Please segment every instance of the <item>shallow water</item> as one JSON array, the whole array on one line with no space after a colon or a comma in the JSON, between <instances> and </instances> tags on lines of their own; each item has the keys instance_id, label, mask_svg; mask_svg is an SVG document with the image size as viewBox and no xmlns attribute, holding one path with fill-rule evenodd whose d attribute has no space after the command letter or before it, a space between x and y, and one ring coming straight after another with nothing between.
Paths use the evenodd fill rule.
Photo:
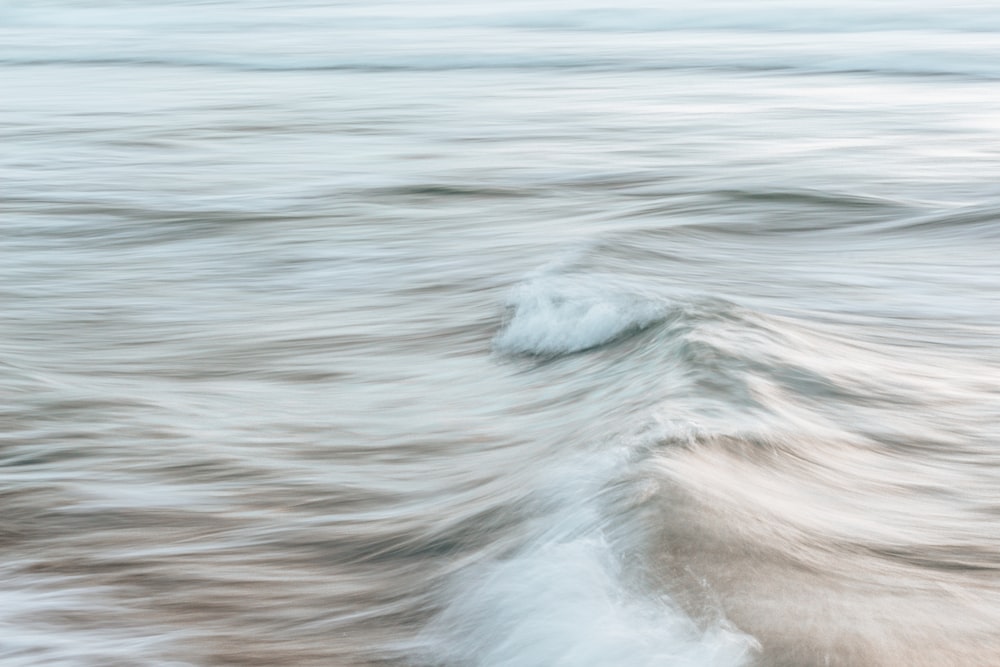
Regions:
<instances>
[{"instance_id":1,"label":"shallow water","mask_svg":"<svg viewBox=\"0 0 1000 667\"><path fill-rule=\"evenodd\" d=\"M993 3L689 3L504 2L78 2L0 2L0 301L0 475L0 657L5 665L183 665L848 667L1000 665L1000 186L1000 14Z\"/></svg>"}]
</instances>

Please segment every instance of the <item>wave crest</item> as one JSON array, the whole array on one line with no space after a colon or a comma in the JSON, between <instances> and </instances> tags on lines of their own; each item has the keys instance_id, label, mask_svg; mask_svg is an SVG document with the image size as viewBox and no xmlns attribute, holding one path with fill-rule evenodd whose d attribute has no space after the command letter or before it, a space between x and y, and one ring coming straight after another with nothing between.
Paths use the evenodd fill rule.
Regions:
<instances>
[{"instance_id":1,"label":"wave crest","mask_svg":"<svg viewBox=\"0 0 1000 667\"><path fill-rule=\"evenodd\" d=\"M527 355L552 356L578 352L597 347L646 328L665 318L667 311L663 303L613 287L602 286L595 281L564 278L531 281L516 287L508 301L509 314L506 323L494 340L494 348L502 353Z\"/></svg>"}]
</instances>

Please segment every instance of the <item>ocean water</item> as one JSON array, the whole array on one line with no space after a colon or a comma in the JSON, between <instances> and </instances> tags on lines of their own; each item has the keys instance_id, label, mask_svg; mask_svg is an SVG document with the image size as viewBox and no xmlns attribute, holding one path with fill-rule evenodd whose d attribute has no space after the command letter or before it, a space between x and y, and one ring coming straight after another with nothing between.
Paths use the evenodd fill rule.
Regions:
<instances>
[{"instance_id":1,"label":"ocean water","mask_svg":"<svg viewBox=\"0 0 1000 667\"><path fill-rule=\"evenodd\" d=\"M725 1L311 0L5 0L0 6L0 656L3 666L654 667L995 667L1000 664L1000 6L995 2Z\"/></svg>"}]
</instances>

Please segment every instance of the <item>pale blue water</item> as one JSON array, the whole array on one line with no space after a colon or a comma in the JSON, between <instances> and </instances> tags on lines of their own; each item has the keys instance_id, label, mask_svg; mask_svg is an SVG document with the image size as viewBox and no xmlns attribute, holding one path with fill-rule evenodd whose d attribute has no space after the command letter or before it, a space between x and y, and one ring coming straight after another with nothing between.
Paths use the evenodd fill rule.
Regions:
<instances>
[{"instance_id":1,"label":"pale blue water","mask_svg":"<svg viewBox=\"0 0 1000 667\"><path fill-rule=\"evenodd\" d=\"M515 667L994 666L1000 653L1000 185L1000 6L993 2L477 2L36 2L0 2L0 485L0 661L5 665L387 665Z\"/></svg>"}]
</instances>

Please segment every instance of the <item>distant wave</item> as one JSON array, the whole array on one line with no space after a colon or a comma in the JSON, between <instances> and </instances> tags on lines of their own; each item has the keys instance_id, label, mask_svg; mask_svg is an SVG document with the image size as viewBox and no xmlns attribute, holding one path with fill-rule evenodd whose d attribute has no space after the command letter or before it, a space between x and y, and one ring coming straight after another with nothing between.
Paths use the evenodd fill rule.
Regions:
<instances>
[{"instance_id":1,"label":"distant wave","mask_svg":"<svg viewBox=\"0 0 1000 667\"><path fill-rule=\"evenodd\" d=\"M964 207L935 214L904 218L871 225L866 230L870 232L884 234L892 233L903 234L923 233L933 235L964 238L971 240L978 238L1000 238L1000 203L992 202L987 204Z\"/></svg>"},{"instance_id":2,"label":"distant wave","mask_svg":"<svg viewBox=\"0 0 1000 667\"><path fill-rule=\"evenodd\" d=\"M286 59L282 57L169 55L157 54L108 54L24 55L0 54L0 66L13 67L70 66L106 66L123 67L146 66L172 68L204 68L243 71L335 71L375 73L382 72L426 72L476 70L554 70L610 72L634 72L698 70L734 73L835 74L858 74L878 76L935 77L958 77L966 79L990 81L1000 79L1000 58L975 61L956 59L940 54L925 56L919 54L893 55L880 60L875 56L804 59L795 63L795 58L768 57L758 62L730 61L717 57L652 58L551 56L514 57L477 54L441 56L421 54L410 56L386 57Z\"/></svg>"},{"instance_id":3,"label":"distant wave","mask_svg":"<svg viewBox=\"0 0 1000 667\"><path fill-rule=\"evenodd\" d=\"M916 31L994 32L1000 30L1000 17L993 2L969 0L949 4L946 11L931 2L905 2L885 0L880 3L820 0L803 5L787 0L767 0L751 3L732 0L682 1L659 7L628 1L612 8L595 0L579 0L571 6L550 0L539 2L514 1L485 9L453 0L432 0L407 7L405 2L387 6L359 3L319 3L297 7L292 11L271 2L236 1L204 3L187 0L162 1L150 6L94 2L85 7L63 0L32 7L0 6L0 14L8 24L26 26L151 27L156 25L174 30L201 30L221 27L257 30L315 27L330 30L341 28L372 30L506 28L553 31L624 32L723 31L759 31L813 33Z\"/></svg>"},{"instance_id":4,"label":"distant wave","mask_svg":"<svg viewBox=\"0 0 1000 667\"><path fill-rule=\"evenodd\" d=\"M929 12L910 3L840 3L836 5L817 2L806 10L784 2L706 2L694 6L682 3L670 8L658 7L610 8L600 7L510 12L480 20L484 23L523 28L604 32L643 32L697 30L752 30L809 33L907 31L919 30L989 32L1000 30L1000 18L991 3L972 3L958 4L945 15L939 12Z\"/></svg>"}]
</instances>

